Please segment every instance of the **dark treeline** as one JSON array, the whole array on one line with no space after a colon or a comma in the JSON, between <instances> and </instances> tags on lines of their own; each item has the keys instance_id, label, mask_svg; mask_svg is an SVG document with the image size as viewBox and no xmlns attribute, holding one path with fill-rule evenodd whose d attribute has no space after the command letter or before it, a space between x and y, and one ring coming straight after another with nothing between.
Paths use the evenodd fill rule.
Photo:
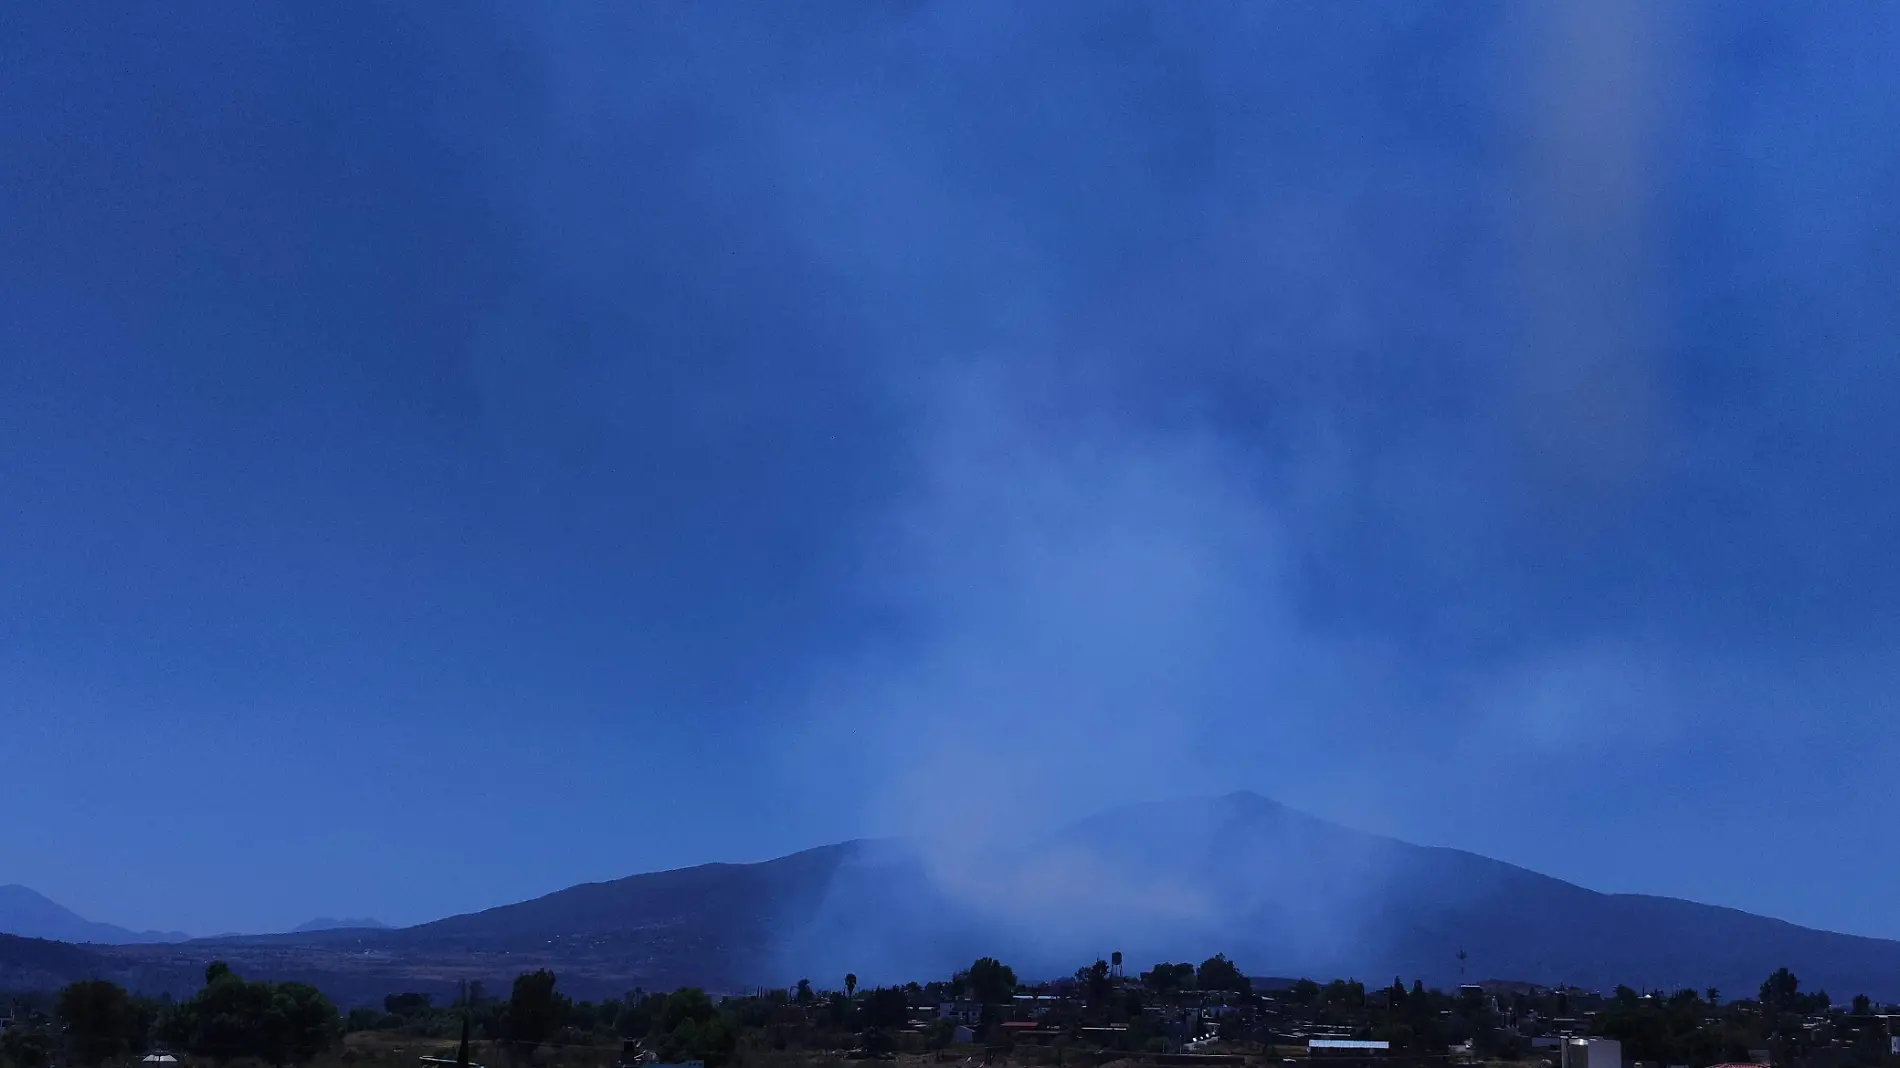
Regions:
<instances>
[{"instance_id":1,"label":"dark treeline","mask_svg":"<svg viewBox=\"0 0 1900 1068\"><path fill-rule=\"evenodd\" d=\"M1031 1043L1055 1064L1067 1048L1170 1052L1192 1039L1215 1039L1224 1048L1260 1053L1320 1036L1389 1041L1395 1057L1436 1058L1461 1049L1476 1061L1557 1061L1551 1041L1561 1035L1597 1035L1621 1040L1626 1060L1698 1067L1772 1054L1777 1065L1825 1064L1827 1068L1899 1068L1884 1020L1864 996L1837 1007L1825 992L1806 992L1786 968L1765 979L1753 999L1723 1000L1718 990L1588 992L1494 983L1447 993L1400 981L1373 989L1356 980L1278 982L1262 990L1224 955L1192 963L1161 963L1133 977L1121 976L1119 954L1056 981L1026 984L1003 962L984 957L946 980L865 989L848 973L834 989L803 981L790 988L715 999L702 990L642 991L599 1002L570 1000L549 970L523 973L501 997L474 983L446 1005L420 993L391 993L380 1008L358 1007L341 1017L328 999L308 984L245 981L219 962L208 967L203 989L185 1001L143 999L101 979L75 983L51 997L17 999L0 1051L7 1068L104 1064L161 1048L199 1061L301 1064L335 1048L347 1032L383 1032L429 1040L453 1040L465 1027L516 1065L526 1065L546 1046L620 1051L621 1044L662 1063L702 1059L712 1066L770 1061L780 1054L854 1050L861 1056L940 1050L963 1043L1001 1049Z\"/></svg>"},{"instance_id":2,"label":"dark treeline","mask_svg":"<svg viewBox=\"0 0 1900 1068\"><path fill-rule=\"evenodd\" d=\"M304 1062L333 1047L342 1033L336 1008L318 989L303 983L247 982L221 962L212 962L200 991L184 1001L138 997L106 979L75 982L59 991L48 1007L26 998L15 1010L18 1017L0 1038L0 1054L11 1068L47 1068L58 1061L91 1066L123 1058L134 1058L160 1047L218 1062L249 1059L277 1065Z\"/></svg>"}]
</instances>

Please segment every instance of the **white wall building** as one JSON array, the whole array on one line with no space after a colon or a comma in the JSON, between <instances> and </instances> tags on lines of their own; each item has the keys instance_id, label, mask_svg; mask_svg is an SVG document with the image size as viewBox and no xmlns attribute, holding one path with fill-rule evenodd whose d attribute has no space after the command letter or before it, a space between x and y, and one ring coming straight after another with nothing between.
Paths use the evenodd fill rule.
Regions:
<instances>
[{"instance_id":1,"label":"white wall building","mask_svg":"<svg viewBox=\"0 0 1900 1068\"><path fill-rule=\"evenodd\" d=\"M1598 1038L1572 1038L1564 1041L1561 1068L1624 1068L1620 1042L1614 1039Z\"/></svg>"}]
</instances>

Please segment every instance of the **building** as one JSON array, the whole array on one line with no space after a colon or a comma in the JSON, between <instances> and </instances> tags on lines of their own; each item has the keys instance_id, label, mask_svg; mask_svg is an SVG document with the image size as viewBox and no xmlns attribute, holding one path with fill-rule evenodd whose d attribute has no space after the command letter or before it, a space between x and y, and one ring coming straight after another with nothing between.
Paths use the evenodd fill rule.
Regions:
<instances>
[{"instance_id":1,"label":"building","mask_svg":"<svg viewBox=\"0 0 1900 1068\"><path fill-rule=\"evenodd\" d=\"M1066 1034L1062 1029L1046 1027L1036 1021L1009 1021L1000 1024L1000 1030L1010 1043L1023 1043L1047 1045Z\"/></svg>"},{"instance_id":2,"label":"building","mask_svg":"<svg viewBox=\"0 0 1900 1068\"><path fill-rule=\"evenodd\" d=\"M1390 1043L1386 1041L1313 1038L1307 1042L1308 1058L1340 1057L1360 1057L1381 1055L1390 1052Z\"/></svg>"},{"instance_id":3,"label":"building","mask_svg":"<svg viewBox=\"0 0 1900 1068\"><path fill-rule=\"evenodd\" d=\"M1620 1042L1614 1039L1592 1038L1570 1038L1563 1043L1561 1068L1624 1068Z\"/></svg>"},{"instance_id":4,"label":"building","mask_svg":"<svg viewBox=\"0 0 1900 1068\"><path fill-rule=\"evenodd\" d=\"M973 1000L958 1000L953 1002L943 1003L939 1008L939 1018L964 1023L974 1026L981 1022L983 1005Z\"/></svg>"},{"instance_id":5,"label":"building","mask_svg":"<svg viewBox=\"0 0 1900 1068\"><path fill-rule=\"evenodd\" d=\"M1054 995L1042 994L1016 994L1012 1001L1012 1015L1017 1019L1039 1019L1046 1015L1060 1003L1062 999Z\"/></svg>"}]
</instances>

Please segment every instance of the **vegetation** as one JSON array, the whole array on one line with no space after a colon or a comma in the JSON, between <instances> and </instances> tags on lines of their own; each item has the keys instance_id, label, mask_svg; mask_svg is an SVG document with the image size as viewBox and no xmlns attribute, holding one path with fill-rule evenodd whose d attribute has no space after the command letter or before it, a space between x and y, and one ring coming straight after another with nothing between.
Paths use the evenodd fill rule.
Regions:
<instances>
[{"instance_id":1,"label":"vegetation","mask_svg":"<svg viewBox=\"0 0 1900 1068\"><path fill-rule=\"evenodd\" d=\"M1217 954L1201 965L1195 976L1195 986L1203 991L1226 991L1246 994L1251 992L1251 983L1224 954Z\"/></svg>"},{"instance_id":2,"label":"vegetation","mask_svg":"<svg viewBox=\"0 0 1900 1068\"><path fill-rule=\"evenodd\" d=\"M998 1004L1006 1002L1014 995L1017 985L1015 973L1010 967L993 958L985 957L974 962L964 977L971 999L987 1004Z\"/></svg>"},{"instance_id":3,"label":"vegetation","mask_svg":"<svg viewBox=\"0 0 1900 1068\"><path fill-rule=\"evenodd\" d=\"M554 973L545 968L521 975L514 981L502 1028L518 1056L529 1056L537 1046L552 1039L568 1021L571 1011L570 1002L556 990L557 980Z\"/></svg>"},{"instance_id":4,"label":"vegetation","mask_svg":"<svg viewBox=\"0 0 1900 1068\"><path fill-rule=\"evenodd\" d=\"M56 999L56 1015L65 1027L72 1057L83 1065L95 1065L124 1053L143 1053L158 1012L157 1003L132 997L122 988L103 979L75 982L62 990Z\"/></svg>"},{"instance_id":5,"label":"vegetation","mask_svg":"<svg viewBox=\"0 0 1900 1068\"><path fill-rule=\"evenodd\" d=\"M1062 1064L1064 1049L1101 1050L1093 1059L1177 1050L1184 1040L1216 1031L1222 1050L1268 1056L1318 1035L1389 1041L1394 1063L1443 1063L1452 1054L1471 1061L1556 1063L1555 1050L1533 1044L1563 1034L1593 1034L1620 1040L1625 1060L1700 1068L1771 1052L1777 1065L1837 1068L1897 1068L1885 1019L1865 996L1843 1009L1783 968L1763 981L1756 999L1721 1002L1719 990L1589 992L1495 983L1447 994L1399 979L1375 989L1353 979L1256 984L1223 954L1199 964L1161 963L1125 982L1101 959L1055 982L1024 985L1007 963L984 957L944 981L865 988L848 974L842 990L826 991L803 979L791 988L717 1000L696 988L574 1003L546 969L519 975L504 998L488 997L477 983L451 1004L438 1006L422 992L391 993L379 1007L357 1007L344 1022L324 996L306 984L247 982L218 962L207 969L203 989L178 1004L135 997L110 982L89 979L13 1011L19 1022L0 1039L4 1068L125 1064L149 1049L164 1048L200 1063L300 1064L336 1051L341 1032L358 1033L344 1059L365 1068L358 1051L378 1047L392 1054L391 1067L414 1065L415 1049L446 1052L467 1022L485 1056L522 1067L536 1060L585 1068L605 1068L621 1058L623 1040L659 1062L703 1060L712 1068L777 1067L901 1053L932 1057L961 1041L1014 1053L1015 1063Z\"/></svg>"},{"instance_id":6,"label":"vegetation","mask_svg":"<svg viewBox=\"0 0 1900 1068\"><path fill-rule=\"evenodd\" d=\"M51 1048L49 1035L45 1030L26 1027L12 1027L0 1036L0 1056L13 1068L46 1068L51 1059Z\"/></svg>"},{"instance_id":7,"label":"vegetation","mask_svg":"<svg viewBox=\"0 0 1900 1068\"><path fill-rule=\"evenodd\" d=\"M196 995L157 1014L156 1036L170 1048L219 1063L250 1057L274 1065L302 1063L332 1048L340 1034L336 1008L318 989L303 983L247 982L220 961L207 967L205 985Z\"/></svg>"}]
</instances>

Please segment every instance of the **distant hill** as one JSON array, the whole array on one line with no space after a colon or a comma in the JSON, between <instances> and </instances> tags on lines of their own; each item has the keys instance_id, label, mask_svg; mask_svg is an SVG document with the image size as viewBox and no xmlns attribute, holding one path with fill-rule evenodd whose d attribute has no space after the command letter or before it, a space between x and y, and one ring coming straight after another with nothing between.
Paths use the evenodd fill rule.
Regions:
<instances>
[{"instance_id":1,"label":"distant hill","mask_svg":"<svg viewBox=\"0 0 1900 1068\"><path fill-rule=\"evenodd\" d=\"M1640 988L1719 987L1737 994L1751 993L1776 967L1790 966L1812 989L1900 997L1900 942L1819 931L1727 908L1656 896L1601 893L1465 851L1419 846L1342 827L1244 792L1214 799L1127 808L1092 818L1057 838L1082 845L1081 854L1101 858L1106 878L1177 872L1165 885L1181 890L1202 889L1206 911L1156 923L1152 929L1181 960L1219 947L1256 970L1310 975L1417 976L1444 986L1469 975L1607 989L1620 982Z\"/></svg>"},{"instance_id":2,"label":"distant hill","mask_svg":"<svg viewBox=\"0 0 1900 1068\"><path fill-rule=\"evenodd\" d=\"M981 952L1003 955L1023 974L1058 976L1110 950L1121 950L1133 966L1226 953L1255 974L1420 978L1436 986L1457 985L1464 975L1608 989L1621 982L1643 988L1708 987L1751 993L1773 969L1787 965L1816 989L1900 998L1900 942L1818 931L1732 909L1661 897L1605 894L1468 852L1412 844L1339 826L1250 793L1222 797L1121 807L1011 849L972 854L856 856L839 865L821 908L791 938L777 963L820 975L851 968L871 981L938 973Z\"/></svg>"},{"instance_id":3,"label":"distant hill","mask_svg":"<svg viewBox=\"0 0 1900 1068\"><path fill-rule=\"evenodd\" d=\"M0 932L33 939L47 939L71 943L134 944L184 941L190 936L177 932L136 931L106 923L89 921L28 887L15 884L0 886Z\"/></svg>"},{"instance_id":4,"label":"distant hill","mask_svg":"<svg viewBox=\"0 0 1900 1068\"><path fill-rule=\"evenodd\" d=\"M1451 985L1468 974L1554 984L1751 990L1775 968L1788 965L1816 988L1900 998L1900 943L1814 930L1736 910L1659 897L1605 894L1468 852L1412 844L1339 826L1250 793L1229 796L1115 808L1051 835L973 854L940 856L900 842L849 842L754 865L709 865L588 885L395 933L388 946L434 943L500 948L555 943L613 944L653 973L744 985L853 970L873 981L943 974L982 953L1003 956L1028 975L1060 975L1115 948L1140 965L1226 953L1259 974L1404 977Z\"/></svg>"},{"instance_id":5,"label":"distant hill","mask_svg":"<svg viewBox=\"0 0 1900 1068\"><path fill-rule=\"evenodd\" d=\"M52 989L79 978L112 970L109 960L94 949L57 941L35 939L0 933L0 990L19 991Z\"/></svg>"},{"instance_id":6,"label":"distant hill","mask_svg":"<svg viewBox=\"0 0 1900 1068\"><path fill-rule=\"evenodd\" d=\"M1810 988L1900 1000L1900 943L1818 931L1733 910L1662 897L1604 894L1471 853L1420 846L1344 828L1248 793L1114 809L1057 832L978 850L890 841L841 843L754 864L713 864L576 886L527 901L397 930L338 930L104 950L120 974L187 991L215 955L250 975L313 981L346 1003L373 1003L394 989L449 992L461 978L503 983L525 968L551 967L574 996L615 996L638 985L657 990L688 983L725 990L856 972L868 983L946 975L979 955L998 955L1028 977L1061 975L1112 950L1122 950L1133 968L1226 952L1251 974L1420 978L1436 986L1455 985L1463 975L1603 989L1616 985L1751 991L1774 969L1788 965Z\"/></svg>"},{"instance_id":7,"label":"distant hill","mask_svg":"<svg viewBox=\"0 0 1900 1068\"><path fill-rule=\"evenodd\" d=\"M373 918L351 918L341 919L326 917L319 917L294 927L289 933L296 934L328 931L365 929L370 930L387 930L389 926Z\"/></svg>"}]
</instances>

